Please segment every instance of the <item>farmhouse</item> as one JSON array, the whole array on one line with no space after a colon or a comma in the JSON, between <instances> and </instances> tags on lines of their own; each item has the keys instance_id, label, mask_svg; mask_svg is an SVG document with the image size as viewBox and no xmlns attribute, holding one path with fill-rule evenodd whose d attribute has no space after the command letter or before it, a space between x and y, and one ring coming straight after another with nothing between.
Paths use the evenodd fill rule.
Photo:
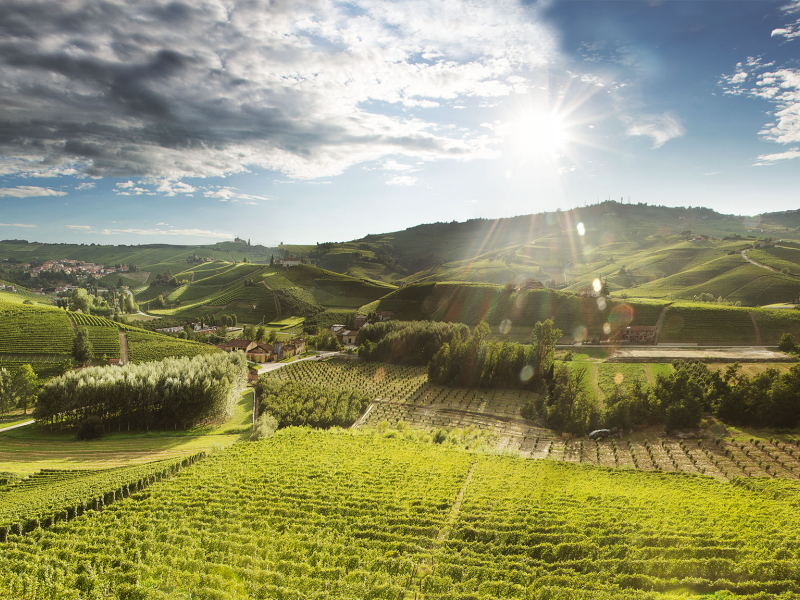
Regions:
<instances>
[{"instance_id":1,"label":"farmhouse","mask_svg":"<svg viewBox=\"0 0 800 600\"><path fill-rule=\"evenodd\" d=\"M518 289L520 290L524 290L545 289L544 284L540 281L534 278L530 278L520 283Z\"/></svg>"},{"instance_id":2,"label":"farmhouse","mask_svg":"<svg viewBox=\"0 0 800 600\"><path fill-rule=\"evenodd\" d=\"M257 343L251 340L235 339L217 345L217 347L227 352L231 352L236 351L248 353L249 352L256 347Z\"/></svg>"},{"instance_id":3,"label":"farmhouse","mask_svg":"<svg viewBox=\"0 0 800 600\"><path fill-rule=\"evenodd\" d=\"M341 343L345 345L351 345L355 344L357 335L357 330L353 330L343 329L337 336Z\"/></svg>"},{"instance_id":4,"label":"farmhouse","mask_svg":"<svg viewBox=\"0 0 800 600\"><path fill-rule=\"evenodd\" d=\"M377 316L380 321L384 321L389 320L395 316L395 313L391 311L377 311Z\"/></svg>"},{"instance_id":5,"label":"farmhouse","mask_svg":"<svg viewBox=\"0 0 800 600\"><path fill-rule=\"evenodd\" d=\"M286 259L275 259L273 264L277 266L283 266L287 268L300 265L301 263L300 259L294 258L290 258Z\"/></svg>"},{"instance_id":6,"label":"farmhouse","mask_svg":"<svg viewBox=\"0 0 800 600\"><path fill-rule=\"evenodd\" d=\"M263 363L275 361L276 356L274 353L274 348L271 344L259 342L257 342L253 348L245 353L248 359L258 363Z\"/></svg>"}]
</instances>

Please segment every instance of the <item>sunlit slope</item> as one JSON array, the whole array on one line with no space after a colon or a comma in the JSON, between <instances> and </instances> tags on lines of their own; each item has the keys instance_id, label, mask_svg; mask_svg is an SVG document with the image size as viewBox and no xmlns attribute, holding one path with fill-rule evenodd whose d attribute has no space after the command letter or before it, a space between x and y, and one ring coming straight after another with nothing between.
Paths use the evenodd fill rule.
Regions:
<instances>
[{"instance_id":1,"label":"sunlit slope","mask_svg":"<svg viewBox=\"0 0 800 600\"><path fill-rule=\"evenodd\" d=\"M191 342L117 323L102 317L68 312L58 308L10 303L0 300L0 366L14 369L24 364L30 364L38 375L47 377L61 373L71 367L73 342L77 328L86 328L96 359L120 358L120 329L126 333L130 361L137 362L158 359L169 356L191 356L217 350L212 346Z\"/></svg>"},{"instance_id":2,"label":"sunlit slope","mask_svg":"<svg viewBox=\"0 0 800 600\"><path fill-rule=\"evenodd\" d=\"M800 488L791 480L749 479L726 484L709 477L615 469L460 451L444 445L341 432L337 434L292 428L261 442L236 444L109 506L22 536L11 532L0 553L0 598L46 597L183 598L407 598L491 600L505 598L633 600L795 598L798 543L797 501Z\"/></svg>"},{"instance_id":3,"label":"sunlit slope","mask_svg":"<svg viewBox=\"0 0 800 600\"><path fill-rule=\"evenodd\" d=\"M657 326L663 312L658 339L659 343L684 343L704 345L776 345L783 333L790 332L800 337L800 311L782 311L721 305L716 303L699 303L637 298L628 299L583 297L551 290L510 291L502 286L484 283L443 282L411 284L361 308L360 312L366 313L373 310L393 311L398 319L461 322L474 325L485 319L497 333L511 327L518 334L530 331L536 322L550 318L563 333L562 342L609 339L626 326Z\"/></svg>"},{"instance_id":4,"label":"sunlit slope","mask_svg":"<svg viewBox=\"0 0 800 600\"><path fill-rule=\"evenodd\" d=\"M316 249L317 264L339 272L399 283L446 281L502 283L533 278L572 291L586 289L596 279L606 280L611 291L633 296L646 296L671 300L692 299L704 293L749 306L792 301L800 294L800 245L786 240L776 248L752 248L764 242L761 221L719 214L707 209L666 208L608 202L581 209L506 219L431 224ZM756 260L775 268L775 272L752 264L741 255L744 249ZM783 235L797 236L797 232L782 229Z\"/></svg>"},{"instance_id":5,"label":"sunlit slope","mask_svg":"<svg viewBox=\"0 0 800 600\"><path fill-rule=\"evenodd\" d=\"M306 265L284 268L239 263L203 278L196 276L194 282L159 290L167 305L160 309L151 301L146 307L154 314L195 319L208 314L236 314L239 323L265 323L280 316L310 316L331 308L354 310L395 290L393 285L355 278ZM137 299L154 299L158 290L147 290L138 295ZM184 272L176 277L181 281L187 280Z\"/></svg>"}]
</instances>

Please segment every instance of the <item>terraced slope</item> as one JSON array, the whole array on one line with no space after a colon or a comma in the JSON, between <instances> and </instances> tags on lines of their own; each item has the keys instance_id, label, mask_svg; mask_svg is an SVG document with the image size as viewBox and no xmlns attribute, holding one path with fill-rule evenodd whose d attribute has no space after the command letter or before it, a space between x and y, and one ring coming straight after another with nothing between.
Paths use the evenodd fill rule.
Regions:
<instances>
[{"instance_id":1,"label":"terraced slope","mask_svg":"<svg viewBox=\"0 0 800 600\"><path fill-rule=\"evenodd\" d=\"M99 512L90 511L72 521L23 536L11 535L0 548L0 598L105 596L115 598L304 598L512 598L634 600L698 599L719 592L718 599L797 598L796 573L799 531L795 506L800 490L796 482L759 480L724 483L705 477L617 470L471 453L397 439L288 429L265 441L236 445Z\"/></svg>"}]
</instances>

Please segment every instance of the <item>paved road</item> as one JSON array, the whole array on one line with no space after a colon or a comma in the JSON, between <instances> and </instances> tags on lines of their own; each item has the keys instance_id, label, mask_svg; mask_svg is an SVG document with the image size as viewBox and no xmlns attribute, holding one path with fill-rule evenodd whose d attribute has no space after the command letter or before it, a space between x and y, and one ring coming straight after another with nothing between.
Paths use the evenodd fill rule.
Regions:
<instances>
[{"instance_id":1,"label":"paved road","mask_svg":"<svg viewBox=\"0 0 800 600\"><path fill-rule=\"evenodd\" d=\"M35 420L31 420L4 428L0 428L0 433L4 432L29 425L35 423Z\"/></svg>"},{"instance_id":2,"label":"paved road","mask_svg":"<svg viewBox=\"0 0 800 600\"><path fill-rule=\"evenodd\" d=\"M319 360L323 358L329 358L334 357L340 354L339 352L329 351L321 351L316 356L312 356L300 359L299 360L286 363L267 363L262 365L259 369L259 374L276 370L291 364L295 364L296 362L316 360Z\"/></svg>"}]
</instances>

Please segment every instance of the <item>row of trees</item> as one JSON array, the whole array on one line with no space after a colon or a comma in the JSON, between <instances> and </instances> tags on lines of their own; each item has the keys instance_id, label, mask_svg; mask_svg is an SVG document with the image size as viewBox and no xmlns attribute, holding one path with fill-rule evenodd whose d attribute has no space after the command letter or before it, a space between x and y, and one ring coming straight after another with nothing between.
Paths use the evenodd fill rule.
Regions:
<instances>
[{"instance_id":1,"label":"row of trees","mask_svg":"<svg viewBox=\"0 0 800 600\"><path fill-rule=\"evenodd\" d=\"M90 416L100 417L107 426L113 426L138 429L190 427L202 422L224 419L231 415L235 404L247 383L247 359L240 353L215 353L186 358L169 358L162 361L127 365L123 367L93 367L68 373L47 382L39 393L38 402L34 413L37 419L56 421L62 424L73 425Z\"/></svg>"},{"instance_id":2,"label":"row of trees","mask_svg":"<svg viewBox=\"0 0 800 600\"><path fill-rule=\"evenodd\" d=\"M464 337L459 333L453 336L452 342L444 344L428 363L428 375L431 382L446 385L492 388L515 388L538 389L546 378L552 374L556 343L562 334L549 319L544 322L537 322L533 329L530 345L489 339L491 333L488 325L484 322L480 323L471 334Z\"/></svg>"},{"instance_id":3,"label":"row of trees","mask_svg":"<svg viewBox=\"0 0 800 600\"><path fill-rule=\"evenodd\" d=\"M356 340L359 350L359 355L369 360L399 364L426 365L441 348L455 339L467 339L471 332L466 324L425 321L386 321L366 325L359 330Z\"/></svg>"},{"instance_id":4,"label":"row of trees","mask_svg":"<svg viewBox=\"0 0 800 600\"><path fill-rule=\"evenodd\" d=\"M548 427L580 434L600 426L628 429L644 425L664 424L667 430L698 427L704 414L711 414L728 423L758 427L795 428L800 422L800 364L783 373L773 367L752 377L742 373L739 364L730 365L724 372L712 370L704 363L693 361L673 362L674 370L671 374L660 374L651 387L639 379L616 387L605 398L605 406L601 411L595 401L588 393L585 385L586 369L558 363L544 393L529 401L523 409L523 417L544 419Z\"/></svg>"},{"instance_id":5,"label":"row of trees","mask_svg":"<svg viewBox=\"0 0 800 600\"><path fill-rule=\"evenodd\" d=\"M39 389L39 381L37 376L30 364L25 364L14 370L0 368L0 414L4 414L13 408L18 407L23 408L24 413L27 414L28 407L34 403Z\"/></svg>"}]
</instances>

